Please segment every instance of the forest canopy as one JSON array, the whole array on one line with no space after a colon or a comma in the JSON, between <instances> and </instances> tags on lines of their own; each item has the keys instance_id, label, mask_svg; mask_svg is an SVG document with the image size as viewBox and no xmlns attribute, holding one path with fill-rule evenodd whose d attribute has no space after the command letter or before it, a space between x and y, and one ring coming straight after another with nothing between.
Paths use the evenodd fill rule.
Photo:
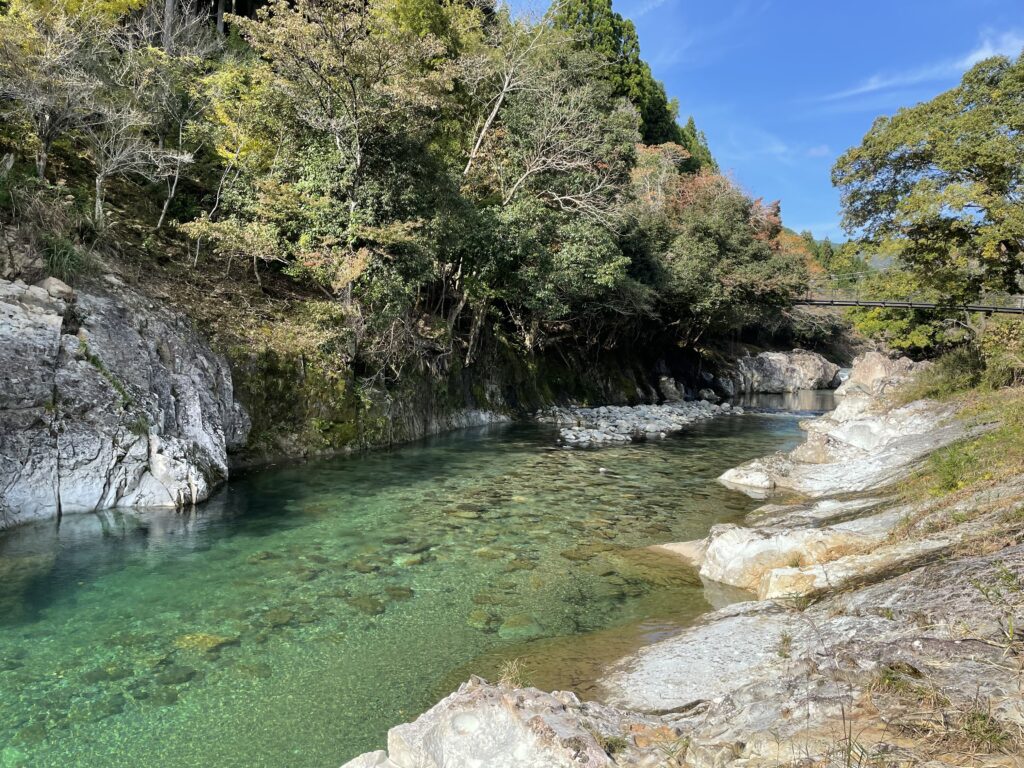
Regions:
<instances>
[{"instance_id":1,"label":"forest canopy","mask_svg":"<svg viewBox=\"0 0 1024 768\"><path fill-rule=\"evenodd\" d=\"M603 0L563 0L538 18L514 15L506 6L431 0L274 0L240 16L217 4L172 0L70 0L60 3L14 0L0 19L0 148L9 159L2 183L5 216L71 272L80 252L102 253L134 228L187 243L190 262L246 269L256 282L273 275L327 296L347 340L347 354L366 370L394 377L407 365L470 364L486 338L500 338L527 352L562 343L597 349L655 337L680 345L749 327L776 313L804 288L805 260L785 246L778 207L753 200L722 176L695 122L677 123L678 108L641 58L635 29Z\"/></svg>"}]
</instances>

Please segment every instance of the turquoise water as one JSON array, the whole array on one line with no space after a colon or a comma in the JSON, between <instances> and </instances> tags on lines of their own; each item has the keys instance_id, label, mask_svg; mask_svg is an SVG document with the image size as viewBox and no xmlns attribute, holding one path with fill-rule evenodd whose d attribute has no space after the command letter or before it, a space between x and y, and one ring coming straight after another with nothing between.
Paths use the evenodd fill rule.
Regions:
<instances>
[{"instance_id":1,"label":"turquoise water","mask_svg":"<svg viewBox=\"0 0 1024 768\"><path fill-rule=\"evenodd\" d=\"M556 658L566 674L594 663L586 638L642 636L683 625L709 608L694 572L639 549L653 543L701 537L712 523L738 519L756 503L713 482L724 469L755 456L793 446L800 438L795 418L751 415L714 419L666 441L591 451L554 450L552 433L538 426L507 426L464 432L386 453L261 470L237 479L194 513L110 513L67 517L59 524L29 525L0 536L0 767L335 767L362 751L383 746L387 728L416 716L468 672L492 675L503 658L520 657L528 665ZM657 615L656 631L642 623Z\"/></svg>"}]
</instances>

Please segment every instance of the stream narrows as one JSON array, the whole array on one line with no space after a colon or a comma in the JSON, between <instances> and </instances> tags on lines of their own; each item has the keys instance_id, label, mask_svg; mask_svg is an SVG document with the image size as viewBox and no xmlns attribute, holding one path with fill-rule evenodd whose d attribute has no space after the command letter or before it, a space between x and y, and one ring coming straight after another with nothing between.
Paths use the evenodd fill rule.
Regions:
<instances>
[{"instance_id":1,"label":"stream narrows","mask_svg":"<svg viewBox=\"0 0 1024 768\"><path fill-rule=\"evenodd\" d=\"M602 653L618 654L679 628L710 608L695 573L640 549L649 544L702 537L713 523L737 521L758 503L715 483L719 473L750 458L795 446L802 438L795 416L751 415L712 419L664 441L591 451L553 450L553 432L538 426L506 426L461 432L388 452L266 469L237 478L193 514L115 512L65 517L61 523L32 524L0 535L0 746L0 766L115 768L121 766L334 768L362 751L383 747L388 727L416 717L470 671L492 676L503 659L518 657L537 670L536 684L566 681L586 690Z\"/></svg>"}]
</instances>

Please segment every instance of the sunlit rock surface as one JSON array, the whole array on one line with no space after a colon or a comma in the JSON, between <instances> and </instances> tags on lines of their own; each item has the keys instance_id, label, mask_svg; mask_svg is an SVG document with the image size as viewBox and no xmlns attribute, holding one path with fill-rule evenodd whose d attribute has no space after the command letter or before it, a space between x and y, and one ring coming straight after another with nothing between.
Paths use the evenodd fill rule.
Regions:
<instances>
[{"instance_id":1,"label":"sunlit rock surface","mask_svg":"<svg viewBox=\"0 0 1024 768\"><path fill-rule=\"evenodd\" d=\"M787 352L763 352L757 355L740 358L736 361L735 387L739 392L758 393L781 393L808 390L835 388L839 385L839 366L829 361L818 353L797 349Z\"/></svg>"},{"instance_id":2,"label":"sunlit rock surface","mask_svg":"<svg viewBox=\"0 0 1024 768\"><path fill-rule=\"evenodd\" d=\"M228 362L213 352L182 316L141 296L112 276L91 289L76 292L52 277L37 286L0 280L0 528L24 521L121 506L178 506L202 500L227 476L227 452L245 441L249 419L234 397Z\"/></svg>"}]
</instances>

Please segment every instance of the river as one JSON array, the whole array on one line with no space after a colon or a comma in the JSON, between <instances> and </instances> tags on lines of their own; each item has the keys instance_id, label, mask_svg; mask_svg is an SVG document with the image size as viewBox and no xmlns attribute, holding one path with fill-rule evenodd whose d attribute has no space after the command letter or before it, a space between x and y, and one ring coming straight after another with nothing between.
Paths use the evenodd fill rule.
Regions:
<instances>
[{"instance_id":1,"label":"river","mask_svg":"<svg viewBox=\"0 0 1024 768\"><path fill-rule=\"evenodd\" d=\"M335 768L362 751L383 747L388 727L412 719L472 672L494 676L508 659L519 658L533 684L572 686L586 693L603 660L680 628L711 607L694 572L641 549L653 543L700 538L714 523L738 520L757 503L714 482L720 472L753 457L794 446L802 438L794 415L749 414L712 419L664 441L587 451L556 449L552 431L534 425L508 425L455 433L387 452L262 469L233 479L217 496L191 513L116 511L21 527L0 535L0 767Z\"/></svg>"}]
</instances>

